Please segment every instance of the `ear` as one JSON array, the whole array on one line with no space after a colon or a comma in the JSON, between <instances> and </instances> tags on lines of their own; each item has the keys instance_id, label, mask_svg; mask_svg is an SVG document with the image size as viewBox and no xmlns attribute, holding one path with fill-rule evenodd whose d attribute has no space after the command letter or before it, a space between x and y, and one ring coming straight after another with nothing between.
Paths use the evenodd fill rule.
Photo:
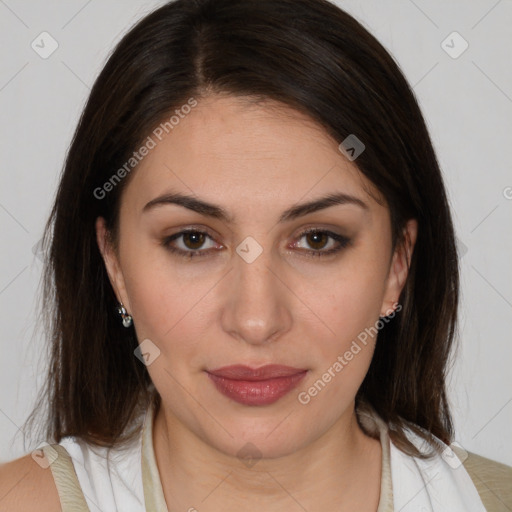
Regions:
<instances>
[{"instance_id":1,"label":"ear","mask_svg":"<svg viewBox=\"0 0 512 512\"><path fill-rule=\"evenodd\" d=\"M413 252L416 241L418 224L416 219L409 219L406 224L403 231L403 243L397 243L390 266L385 286L385 291L381 311L381 317L389 315L397 308L398 300L406 281Z\"/></svg>"},{"instance_id":2,"label":"ear","mask_svg":"<svg viewBox=\"0 0 512 512\"><path fill-rule=\"evenodd\" d=\"M118 258L110 240L108 231L103 217L98 217L95 224L97 241L100 252L104 261L108 276L115 293L118 301L122 302L128 312L131 311L123 275L120 266Z\"/></svg>"}]
</instances>

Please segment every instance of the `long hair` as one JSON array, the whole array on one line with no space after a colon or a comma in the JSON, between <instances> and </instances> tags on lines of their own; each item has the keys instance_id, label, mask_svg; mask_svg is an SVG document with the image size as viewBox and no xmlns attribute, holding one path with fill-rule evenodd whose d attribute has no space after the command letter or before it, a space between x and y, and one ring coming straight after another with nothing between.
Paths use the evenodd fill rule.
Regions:
<instances>
[{"instance_id":1,"label":"long hair","mask_svg":"<svg viewBox=\"0 0 512 512\"><path fill-rule=\"evenodd\" d=\"M38 403L47 403L46 438L57 442L70 434L104 447L123 443L139 432L138 415L157 394L145 366L133 355L137 344L134 328L124 329L115 313L116 299L96 242L95 219L103 216L115 247L118 235L120 198L136 167L106 193L98 193L160 123L192 98L197 101L211 94L224 94L261 101L274 100L307 115L339 142L354 133L367 147L354 164L380 191L390 209L393 247L402 241L402 230L408 218L418 219L418 233L407 280L398 302L403 306L400 314L380 330L371 366L356 396L356 403L369 402L389 426L392 440L407 453L419 455L404 433L408 426L427 439L431 434L447 443L452 439L453 429L444 382L456 329L459 286L459 270L453 225L442 176L427 128L412 90L391 55L358 21L327 0L174 0L162 6L139 21L116 46L94 84L73 137L43 239L47 258L43 272L43 305L50 360L47 378Z\"/></svg>"}]
</instances>

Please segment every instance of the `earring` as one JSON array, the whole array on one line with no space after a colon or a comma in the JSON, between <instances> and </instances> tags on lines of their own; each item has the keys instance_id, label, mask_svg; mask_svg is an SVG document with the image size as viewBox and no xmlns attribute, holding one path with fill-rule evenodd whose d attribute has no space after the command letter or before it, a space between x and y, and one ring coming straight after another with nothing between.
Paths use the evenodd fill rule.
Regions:
<instances>
[{"instance_id":1,"label":"earring","mask_svg":"<svg viewBox=\"0 0 512 512\"><path fill-rule=\"evenodd\" d=\"M130 327L132 324L133 320L131 315L129 315L121 302L117 308L117 312L121 315L122 319L123 326L126 328Z\"/></svg>"}]
</instances>

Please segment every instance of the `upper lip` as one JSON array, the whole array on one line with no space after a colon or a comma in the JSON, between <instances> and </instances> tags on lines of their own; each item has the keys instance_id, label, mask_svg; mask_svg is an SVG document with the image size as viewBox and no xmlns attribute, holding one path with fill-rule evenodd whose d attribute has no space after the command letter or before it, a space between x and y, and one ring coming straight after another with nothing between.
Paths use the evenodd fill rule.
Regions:
<instances>
[{"instance_id":1,"label":"upper lip","mask_svg":"<svg viewBox=\"0 0 512 512\"><path fill-rule=\"evenodd\" d=\"M216 376L235 380L256 381L266 380L274 378L285 377L293 375L307 371L308 370L283 365L272 364L254 368L244 365L235 365L222 367L214 370L208 370L207 372Z\"/></svg>"}]
</instances>

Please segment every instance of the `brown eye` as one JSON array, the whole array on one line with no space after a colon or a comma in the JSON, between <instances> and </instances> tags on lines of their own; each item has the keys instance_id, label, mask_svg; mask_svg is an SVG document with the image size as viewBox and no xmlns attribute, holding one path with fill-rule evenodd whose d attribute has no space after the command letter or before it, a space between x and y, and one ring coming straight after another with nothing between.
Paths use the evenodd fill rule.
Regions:
<instances>
[{"instance_id":1,"label":"brown eye","mask_svg":"<svg viewBox=\"0 0 512 512\"><path fill-rule=\"evenodd\" d=\"M316 232L312 232L305 235L309 246L315 249L323 249L328 242L330 237L325 234L327 233L318 231Z\"/></svg>"},{"instance_id":2,"label":"brown eye","mask_svg":"<svg viewBox=\"0 0 512 512\"><path fill-rule=\"evenodd\" d=\"M205 232L194 229L189 229L177 233L168 237L164 238L161 242L164 247L172 253L185 257L186 259L190 259L209 255L214 250L218 248L222 248L222 246L215 247L215 244L212 236Z\"/></svg>"},{"instance_id":3,"label":"brown eye","mask_svg":"<svg viewBox=\"0 0 512 512\"><path fill-rule=\"evenodd\" d=\"M204 244L205 238L205 234L201 232L187 232L183 234L183 242L188 249L196 250L200 248Z\"/></svg>"},{"instance_id":4,"label":"brown eye","mask_svg":"<svg viewBox=\"0 0 512 512\"><path fill-rule=\"evenodd\" d=\"M351 243L351 239L339 234L330 231L314 228L303 232L298 238L299 241L303 239L305 240L307 247L304 248L304 252L312 256L326 256L331 255L340 251ZM296 242L295 247L300 248L300 244Z\"/></svg>"}]
</instances>

